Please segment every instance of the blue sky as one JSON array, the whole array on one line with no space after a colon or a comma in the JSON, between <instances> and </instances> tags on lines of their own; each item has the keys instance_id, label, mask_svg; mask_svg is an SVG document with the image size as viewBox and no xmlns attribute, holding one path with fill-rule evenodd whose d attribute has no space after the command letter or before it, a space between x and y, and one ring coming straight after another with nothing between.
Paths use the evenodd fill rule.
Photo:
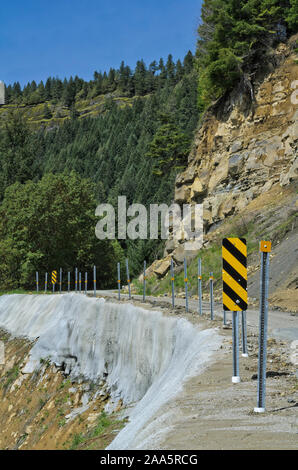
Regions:
<instances>
[{"instance_id":1,"label":"blue sky","mask_svg":"<svg viewBox=\"0 0 298 470\"><path fill-rule=\"evenodd\" d=\"M75 0L14 0L8 1L2 0L0 6L0 79L8 84L18 80L23 85L32 80L39 81L51 76L67 77L77 75L87 80L92 79L94 70L108 71L110 67L118 68L122 60L133 68L138 59L144 59L147 64L162 57L166 58L172 52L174 59L183 58L189 49L195 52L196 38L196 31L199 21L202 0Z\"/></svg>"}]
</instances>

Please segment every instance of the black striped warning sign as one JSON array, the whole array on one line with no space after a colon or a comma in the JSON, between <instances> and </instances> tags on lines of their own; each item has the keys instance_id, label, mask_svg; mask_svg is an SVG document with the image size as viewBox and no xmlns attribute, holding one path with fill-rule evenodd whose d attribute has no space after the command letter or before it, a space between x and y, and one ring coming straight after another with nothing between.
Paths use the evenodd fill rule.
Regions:
<instances>
[{"instance_id":1,"label":"black striped warning sign","mask_svg":"<svg viewBox=\"0 0 298 470\"><path fill-rule=\"evenodd\" d=\"M57 271L53 271L51 275L51 280L52 284L56 284L57 280Z\"/></svg>"},{"instance_id":2,"label":"black striped warning sign","mask_svg":"<svg viewBox=\"0 0 298 470\"><path fill-rule=\"evenodd\" d=\"M227 238L223 240L222 247L223 269L223 309L227 311L247 311L247 249L246 240L242 238Z\"/></svg>"}]
</instances>

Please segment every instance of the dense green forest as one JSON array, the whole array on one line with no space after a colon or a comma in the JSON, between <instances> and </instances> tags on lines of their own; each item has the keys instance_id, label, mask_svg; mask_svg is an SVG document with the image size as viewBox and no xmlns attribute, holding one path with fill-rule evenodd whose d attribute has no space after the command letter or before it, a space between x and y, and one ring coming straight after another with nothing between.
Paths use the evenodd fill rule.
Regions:
<instances>
[{"instance_id":1,"label":"dense green forest","mask_svg":"<svg viewBox=\"0 0 298 470\"><path fill-rule=\"evenodd\" d=\"M146 65L143 60L138 61L134 70L122 62L119 69L111 69L107 72L95 72L92 81L85 81L77 76L68 79L50 78L38 84L33 81L22 88L18 82L6 87L7 111L3 125L0 129L0 256L0 288L33 287L36 269L41 272L54 268L73 269L77 264L80 270L90 272L93 262L98 266L99 278L102 287L114 286L116 261L129 257L132 276L140 273L144 258L149 263L163 254L163 245L160 241L130 240L118 242L99 242L94 233L96 223L95 210L97 203L110 202L116 208L118 195L127 196L127 203L170 203L173 198L175 176L186 165L194 134L200 118L208 106L223 97L235 87L241 85L243 92L251 94L256 70L262 66L266 53L298 30L298 0L204 0L202 8L202 20L199 27L196 57L189 51L183 60L174 62L172 55ZM57 105L70 111L63 123L32 128L23 113L26 107L43 106L43 115L50 123ZM83 101L92 103L99 95L103 100L102 112L87 118L77 104Z\"/></svg>"},{"instance_id":2,"label":"dense green forest","mask_svg":"<svg viewBox=\"0 0 298 470\"><path fill-rule=\"evenodd\" d=\"M103 94L111 94L117 92L122 96L132 97L135 96L144 96L155 92L156 90L164 87L166 83L172 86L179 82L185 74L190 73L193 67L193 54L189 51L182 63L179 58L175 64L173 57L170 53L166 61L162 57L158 62L154 61L147 67L143 60L138 61L134 70L127 65L123 61L118 69L111 68L108 72L101 72L95 71L93 80L87 82L77 76L62 80L57 77L49 77L45 82L41 81L37 84L34 80L26 85L22 89L19 82L6 86L6 104L19 104L32 105L49 101L53 104L61 102L64 106L73 107L78 99L91 99L96 96Z\"/></svg>"},{"instance_id":3,"label":"dense green forest","mask_svg":"<svg viewBox=\"0 0 298 470\"><path fill-rule=\"evenodd\" d=\"M34 210L38 211L33 198L28 200L28 191L36 192L50 182L50 178L57 182L54 175L62 175L65 181L76 173L81 185L84 181L91 182L95 213L96 204L109 202L117 208L118 195L127 196L127 203L142 203L148 207L150 203L170 203L173 196L174 182L177 172L185 166L199 115L197 107L197 81L193 55L189 51L182 64L179 60L175 65L170 55L165 65L160 60L161 71L157 76L141 62L137 66L133 78L135 98L125 106L118 106L113 97L122 93L131 93L121 81L122 75L116 71L117 84L110 88L105 103L104 112L95 118L80 118L79 113L73 112L63 125L51 129L43 128L33 132L20 111L11 111L1 132L0 151L0 195L3 210L9 206L13 219L18 219L17 214L20 208L12 197L13 192L18 192L18 201L23 200L33 218ZM0 226L0 252L6 252L9 247L14 247L9 258L5 256L0 274L8 286L31 286L36 270L44 272L47 266L60 265L65 269L71 269L70 257L63 259L62 253L66 248L65 241L69 240L72 247L72 268L78 263L80 269L90 271L90 265L84 261L84 239L80 239L76 254L71 234L65 238L67 230L65 223L55 223L51 239L40 229L33 237L32 243L28 243L23 229L16 235L3 217ZM129 257L131 272L135 276L141 269L144 259L149 263L162 254L163 248L160 241L128 240L116 245L119 259L125 255ZM106 267L110 265L105 258L109 252L114 268L110 270L112 284L116 267L115 256L115 243L110 249L104 248L105 253L102 257L98 256L99 245L94 233L96 222L89 217L89 230L94 239L93 258L99 268L99 279L103 287L109 285L106 275ZM43 207L47 222L52 219L50 200L46 199L48 204ZM20 235L26 249L20 250L14 242ZM61 208L57 207L58 212L69 213L60 197ZM92 93L103 92L102 87L92 91L97 82L89 85ZM82 198L80 206L83 214L88 208ZM43 249L43 237L48 239L47 250ZM75 95L75 101L81 97L80 90ZM68 216L65 222L75 225ZM21 266L16 274L15 267L19 262ZM51 98L45 105L51 106ZM5 271L7 264L12 268ZM18 256L16 261L12 253ZM87 237L87 247L90 241Z\"/></svg>"},{"instance_id":4,"label":"dense green forest","mask_svg":"<svg viewBox=\"0 0 298 470\"><path fill-rule=\"evenodd\" d=\"M234 88L237 84L241 84L244 92L251 93L253 77L258 69L264 65L266 54L270 49L275 47L278 42L285 41L290 35L298 32L298 0L204 0L201 13L201 23L198 29L198 39L196 55L196 59L198 74L198 99L199 107L202 111L213 102Z\"/></svg>"}]
</instances>

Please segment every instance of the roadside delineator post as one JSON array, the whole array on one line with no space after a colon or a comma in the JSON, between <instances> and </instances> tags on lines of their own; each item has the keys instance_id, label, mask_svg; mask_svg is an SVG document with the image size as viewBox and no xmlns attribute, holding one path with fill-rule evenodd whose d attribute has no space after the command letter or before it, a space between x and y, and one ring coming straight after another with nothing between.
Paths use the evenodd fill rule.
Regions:
<instances>
[{"instance_id":1,"label":"roadside delineator post","mask_svg":"<svg viewBox=\"0 0 298 470\"><path fill-rule=\"evenodd\" d=\"M201 316L202 314L202 269L201 260L199 257L198 262L198 312Z\"/></svg>"},{"instance_id":2,"label":"roadside delineator post","mask_svg":"<svg viewBox=\"0 0 298 470\"><path fill-rule=\"evenodd\" d=\"M62 268L60 268L59 284L59 291L61 295L62 289Z\"/></svg>"},{"instance_id":3,"label":"roadside delineator post","mask_svg":"<svg viewBox=\"0 0 298 470\"><path fill-rule=\"evenodd\" d=\"M79 293L81 293L81 287L82 279L81 272L79 272Z\"/></svg>"},{"instance_id":4,"label":"roadside delineator post","mask_svg":"<svg viewBox=\"0 0 298 470\"><path fill-rule=\"evenodd\" d=\"M223 310L223 325L226 326L227 325L226 320L226 312L227 311Z\"/></svg>"},{"instance_id":5,"label":"roadside delineator post","mask_svg":"<svg viewBox=\"0 0 298 470\"><path fill-rule=\"evenodd\" d=\"M88 280L88 274L89 273L85 272L85 295L87 295Z\"/></svg>"},{"instance_id":6,"label":"roadside delineator post","mask_svg":"<svg viewBox=\"0 0 298 470\"><path fill-rule=\"evenodd\" d=\"M145 303L146 297L146 262L144 259L144 263L143 278L143 300Z\"/></svg>"},{"instance_id":7,"label":"roadside delineator post","mask_svg":"<svg viewBox=\"0 0 298 470\"><path fill-rule=\"evenodd\" d=\"M46 271L45 276L45 293L47 293L48 278L48 274Z\"/></svg>"},{"instance_id":8,"label":"roadside delineator post","mask_svg":"<svg viewBox=\"0 0 298 470\"><path fill-rule=\"evenodd\" d=\"M175 279L174 274L174 269L173 258L171 258L171 280L172 296L172 306L174 309L175 305L175 290L174 283Z\"/></svg>"},{"instance_id":9,"label":"roadside delineator post","mask_svg":"<svg viewBox=\"0 0 298 470\"><path fill-rule=\"evenodd\" d=\"M214 320L214 310L213 293L213 283L214 279L213 274L214 273L210 272L210 279L209 277L210 285L210 306L211 316L211 320Z\"/></svg>"},{"instance_id":10,"label":"roadside delineator post","mask_svg":"<svg viewBox=\"0 0 298 470\"><path fill-rule=\"evenodd\" d=\"M259 344L258 367L258 382L257 403L257 407L254 408L254 412L259 413L265 412L266 398L266 376L267 354L267 338L268 316L268 303L269 281L269 261L271 249L271 241L261 241L260 245L261 259L260 286L260 305L259 328Z\"/></svg>"},{"instance_id":11,"label":"roadside delineator post","mask_svg":"<svg viewBox=\"0 0 298 470\"><path fill-rule=\"evenodd\" d=\"M70 278L70 272L68 272L68 294L70 291L70 281L71 283Z\"/></svg>"},{"instance_id":12,"label":"roadside delineator post","mask_svg":"<svg viewBox=\"0 0 298 470\"><path fill-rule=\"evenodd\" d=\"M246 311L242 311L242 357L248 357L247 342L247 326L246 315Z\"/></svg>"},{"instance_id":13,"label":"roadside delineator post","mask_svg":"<svg viewBox=\"0 0 298 470\"><path fill-rule=\"evenodd\" d=\"M121 294L121 283L120 266L120 262L118 262L117 265L117 275L118 291L118 300L120 300Z\"/></svg>"},{"instance_id":14,"label":"roadside delineator post","mask_svg":"<svg viewBox=\"0 0 298 470\"><path fill-rule=\"evenodd\" d=\"M223 269L222 273L223 279L223 307L224 311L232 311L232 326L233 348L233 370L232 383L238 383L241 381L239 371L239 312L247 311L247 249L246 240L242 238L224 238L222 244L222 249Z\"/></svg>"},{"instance_id":15,"label":"roadside delineator post","mask_svg":"<svg viewBox=\"0 0 298 470\"><path fill-rule=\"evenodd\" d=\"M189 310L188 301L188 286L187 269L187 262L185 257L184 259L184 274L185 292L185 302L186 312L190 311Z\"/></svg>"},{"instance_id":16,"label":"roadside delineator post","mask_svg":"<svg viewBox=\"0 0 298 470\"><path fill-rule=\"evenodd\" d=\"M96 266L94 265L93 271L93 275L94 289L94 297L96 297Z\"/></svg>"},{"instance_id":17,"label":"roadside delineator post","mask_svg":"<svg viewBox=\"0 0 298 470\"><path fill-rule=\"evenodd\" d=\"M39 274L40 273L36 272L36 291L39 292Z\"/></svg>"},{"instance_id":18,"label":"roadside delineator post","mask_svg":"<svg viewBox=\"0 0 298 470\"><path fill-rule=\"evenodd\" d=\"M75 268L75 293L77 293L78 289L78 268Z\"/></svg>"},{"instance_id":19,"label":"roadside delineator post","mask_svg":"<svg viewBox=\"0 0 298 470\"><path fill-rule=\"evenodd\" d=\"M126 259L126 267L127 279L128 287L129 295L129 299L131 299L131 290L130 279L129 270L128 259Z\"/></svg>"}]
</instances>

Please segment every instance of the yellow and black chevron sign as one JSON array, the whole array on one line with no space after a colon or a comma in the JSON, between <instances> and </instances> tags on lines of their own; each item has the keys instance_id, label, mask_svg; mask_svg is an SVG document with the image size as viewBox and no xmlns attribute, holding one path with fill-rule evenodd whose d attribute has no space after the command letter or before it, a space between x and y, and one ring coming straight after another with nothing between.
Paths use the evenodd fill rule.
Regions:
<instances>
[{"instance_id":1,"label":"yellow and black chevron sign","mask_svg":"<svg viewBox=\"0 0 298 470\"><path fill-rule=\"evenodd\" d=\"M223 240L222 247L223 269L223 309L226 311L247 311L247 249L246 240L242 238L227 238Z\"/></svg>"},{"instance_id":2,"label":"yellow and black chevron sign","mask_svg":"<svg viewBox=\"0 0 298 470\"><path fill-rule=\"evenodd\" d=\"M52 284L56 284L57 280L57 271L53 271L51 275L51 280Z\"/></svg>"}]
</instances>

